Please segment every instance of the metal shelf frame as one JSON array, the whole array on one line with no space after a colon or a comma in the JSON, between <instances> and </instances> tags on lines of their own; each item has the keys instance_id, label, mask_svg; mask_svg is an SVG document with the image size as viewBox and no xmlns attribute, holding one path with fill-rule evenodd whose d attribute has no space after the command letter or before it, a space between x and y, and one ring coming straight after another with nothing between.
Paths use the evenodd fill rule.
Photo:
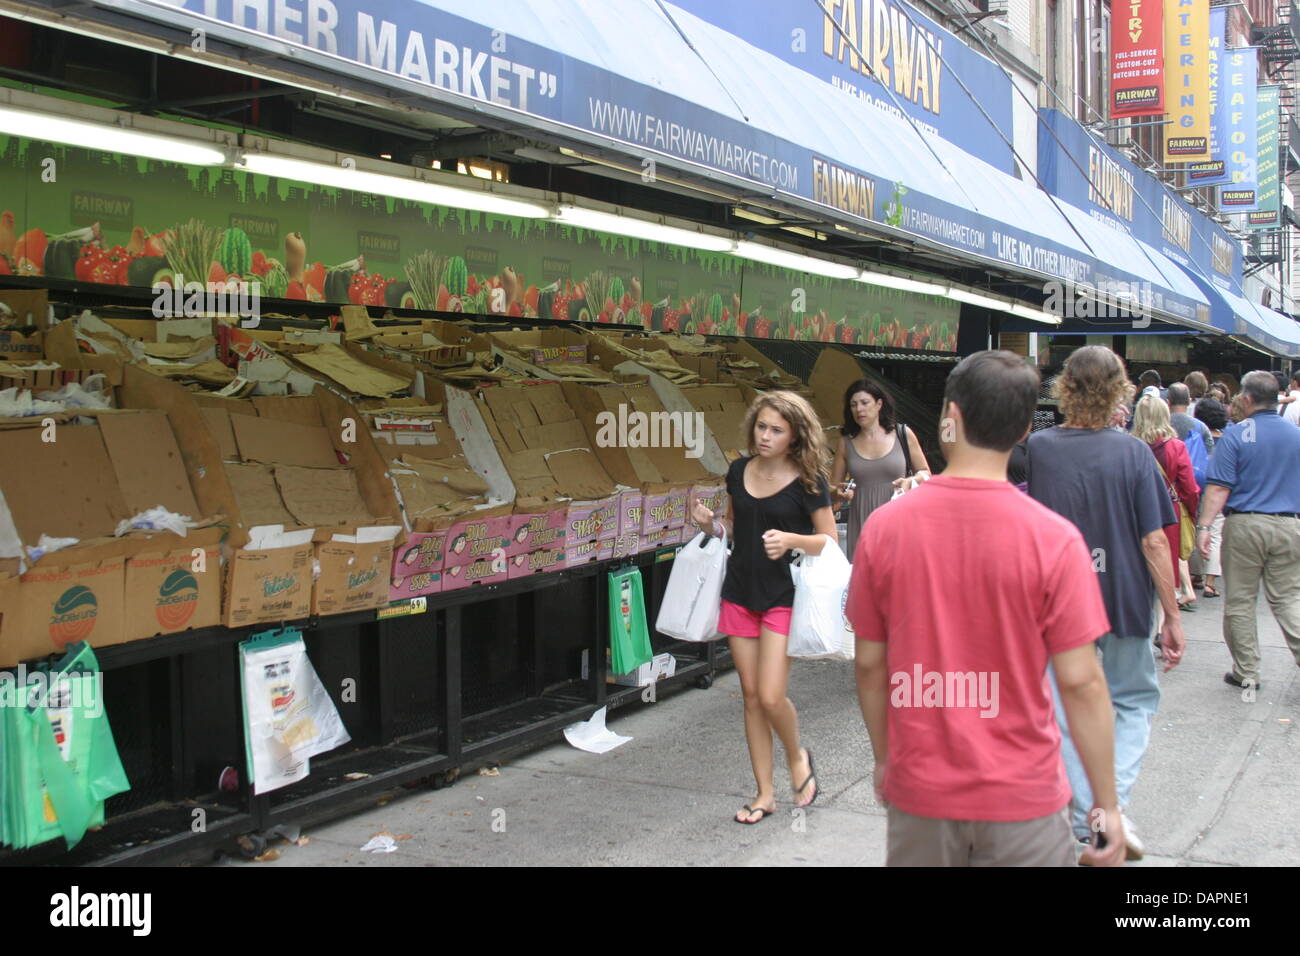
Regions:
<instances>
[{"instance_id":1,"label":"metal shelf frame","mask_svg":"<svg viewBox=\"0 0 1300 956\"><path fill-rule=\"evenodd\" d=\"M605 574L634 565L643 571L647 621L655 620L677 548L430 596L424 614L378 620L374 610L284 623L301 629L314 667L334 698L353 741L313 760L309 777L270 794L253 794L245 764L237 644L275 624L197 630L96 650L105 678L108 713L118 740L146 741L130 753L136 764L150 767L140 793L129 792L108 802L106 824L69 853L59 840L21 851L0 850L0 865L159 865L203 861L219 850L249 853L265 845L264 832L278 825L309 826L339 817L407 788L448 786L465 771L559 739L564 726L591 716L598 709L638 706L644 689L607 683L606 651L610 644ZM730 658L718 642L685 645L658 634L651 628L654 652L672 651L679 662L675 675L656 683L655 699L690 685L706 688ZM519 691L489 706L471 695L471 653L491 651ZM163 690L144 707L113 698L109 685L136 687L145 677ZM238 793L217 793L215 782L226 764L239 772ZM553 626L546 612L557 603L569 609L561 627ZM341 701L342 675L354 678L355 697ZM586 678L575 651L586 655Z\"/></svg>"}]
</instances>

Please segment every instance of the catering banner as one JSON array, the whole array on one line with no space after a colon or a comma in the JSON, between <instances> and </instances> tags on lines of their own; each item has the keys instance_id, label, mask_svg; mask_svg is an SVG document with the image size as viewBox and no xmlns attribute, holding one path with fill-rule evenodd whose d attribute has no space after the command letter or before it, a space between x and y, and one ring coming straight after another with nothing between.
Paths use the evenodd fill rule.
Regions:
<instances>
[{"instance_id":1,"label":"catering banner","mask_svg":"<svg viewBox=\"0 0 1300 956\"><path fill-rule=\"evenodd\" d=\"M1209 107L1209 0L1165 0L1165 61L1166 111L1172 121L1165 129L1164 162L1209 161L1210 114Z\"/></svg>"},{"instance_id":2,"label":"catering banner","mask_svg":"<svg viewBox=\"0 0 1300 956\"><path fill-rule=\"evenodd\" d=\"M1111 118L1163 115L1165 111L1164 96L1164 42L1163 0L1116 0L1112 5L1111 34Z\"/></svg>"},{"instance_id":3,"label":"catering banner","mask_svg":"<svg viewBox=\"0 0 1300 956\"><path fill-rule=\"evenodd\" d=\"M1002 170L1014 173L1013 157L1007 142L1013 140L1011 81L1005 70L909 4L898 0L821 0L821 10L810 0L751 0L741 3L727 3L716 0L674 0L669 9L680 8L825 81L850 95L867 100L890 113L905 113L921 126ZM962 88L963 83L978 99L978 108ZM1158 9L1162 0L1143 0Z\"/></svg>"},{"instance_id":4,"label":"catering banner","mask_svg":"<svg viewBox=\"0 0 1300 956\"><path fill-rule=\"evenodd\" d=\"M1257 164L1260 153L1257 143L1259 133L1257 73L1257 47L1228 49L1224 62L1225 133L1228 152L1226 158L1229 182L1220 189L1220 204L1225 212L1245 212L1257 209Z\"/></svg>"},{"instance_id":5,"label":"catering banner","mask_svg":"<svg viewBox=\"0 0 1300 956\"><path fill-rule=\"evenodd\" d=\"M1221 185L1230 181L1225 155L1227 136L1226 125L1228 113L1226 88L1223 82L1224 60L1227 52L1226 33L1227 8L1217 7L1210 11L1209 71L1211 126L1209 161L1191 164L1188 168L1190 180L1198 185L1205 186Z\"/></svg>"},{"instance_id":6,"label":"catering banner","mask_svg":"<svg viewBox=\"0 0 1300 956\"><path fill-rule=\"evenodd\" d=\"M1257 208L1246 216L1246 225L1251 228L1262 229L1278 227L1281 223L1280 215L1279 164L1279 96L1280 86L1264 86L1258 88L1258 113Z\"/></svg>"}]
</instances>

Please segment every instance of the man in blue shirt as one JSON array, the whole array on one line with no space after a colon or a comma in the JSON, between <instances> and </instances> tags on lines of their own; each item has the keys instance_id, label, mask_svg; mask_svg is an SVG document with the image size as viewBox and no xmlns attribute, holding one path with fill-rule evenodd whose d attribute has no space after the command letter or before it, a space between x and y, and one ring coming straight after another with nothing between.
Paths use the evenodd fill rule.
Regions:
<instances>
[{"instance_id":1,"label":"man in blue shirt","mask_svg":"<svg viewBox=\"0 0 1300 956\"><path fill-rule=\"evenodd\" d=\"M1223 528L1222 559L1226 588L1224 636L1233 660L1233 669L1224 675L1224 681L1240 687L1259 687L1260 661L1256 621L1256 602L1261 579L1272 611L1296 660L1300 666L1300 482L1300 430L1277 415L1277 380L1270 371L1254 371L1243 377L1241 399L1245 418L1225 430L1212 455L1197 528L1198 548L1203 556L1208 556L1211 526L1222 508L1227 515Z\"/></svg>"},{"instance_id":2,"label":"man in blue shirt","mask_svg":"<svg viewBox=\"0 0 1300 956\"><path fill-rule=\"evenodd\" d=\"M1062 425L1033 433L1027 443L1026 467L1029 496L1076 524L1091 555L1112 631L1097 641L1114 710L1116 787L1121 810L1126 808L1150 740L1151 729L1161 696L1152 640L1156 635L1156 606L1163 606L1166 617L1159 633L1166 672L1180 661L1186 644L1174 591L1173 567L1164 526L1178 522L1153 453L1145 443L1109 427L1117 407L1132 396L1123 363L1109 348L1086 345L1070 355L1052 390L1066 419ZM1090 838L1089 812L1093 799L1081 759L1069 736L1059 696L1054 690L1062 736L1062 757L1072 789L1071 825L1080 841ZM1132 821L1125 815L1123 824L1128 860L1142 859L1144 848Z\"/></svg>"}]
</instances>

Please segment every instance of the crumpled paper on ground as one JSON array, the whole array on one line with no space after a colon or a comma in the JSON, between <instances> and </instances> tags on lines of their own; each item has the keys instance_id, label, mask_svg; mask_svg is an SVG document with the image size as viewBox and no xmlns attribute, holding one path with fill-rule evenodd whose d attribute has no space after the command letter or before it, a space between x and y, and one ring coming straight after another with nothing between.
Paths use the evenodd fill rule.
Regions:
<instances>
[{"instance_id":1,"label":"crumpled paper on ground","mask_svg":"<svg viewBox=\"0 0 1300 956\"><path fill-rule=\"evenodd\" d=\"M396 852L398 848L395 841L391 836L383 835L379 835L371 838L365 845L359 849L363 852L386 853Z\"/></svg>"},{"instance_id":2,"label":"crumpled paper on ground","mask_svg":"<svg viewBox=\"0 0 1300 956\"><path fill-rule=\"evenodd\" d=\"M588 721L571 724L564 728L564 734L567 741L576 748L593 753L602 754L632 740L632 736L621 736L607 729L606 724L607 707L600 707Z\"/></svg>"}]
</instances>

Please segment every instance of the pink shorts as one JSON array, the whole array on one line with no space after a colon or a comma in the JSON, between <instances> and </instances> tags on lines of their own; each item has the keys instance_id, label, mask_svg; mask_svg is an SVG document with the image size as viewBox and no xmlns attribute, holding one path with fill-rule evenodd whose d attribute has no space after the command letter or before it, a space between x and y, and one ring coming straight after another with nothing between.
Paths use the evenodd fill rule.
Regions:
<instances>
[{"instance_id":1,"label":"pink shorts","mask_svg":"<svg viewBox=\"0 0 1300 956\"><path fill-rule=\"evenodd\" d=\"M792 608L788 606L772 608L762 612L756 612L722 599L718 628L719 632L731 636L747 638L759 638L760 628L765 628L776 634L788 635L790 625Z\"/></svg>"}]
</instances>

